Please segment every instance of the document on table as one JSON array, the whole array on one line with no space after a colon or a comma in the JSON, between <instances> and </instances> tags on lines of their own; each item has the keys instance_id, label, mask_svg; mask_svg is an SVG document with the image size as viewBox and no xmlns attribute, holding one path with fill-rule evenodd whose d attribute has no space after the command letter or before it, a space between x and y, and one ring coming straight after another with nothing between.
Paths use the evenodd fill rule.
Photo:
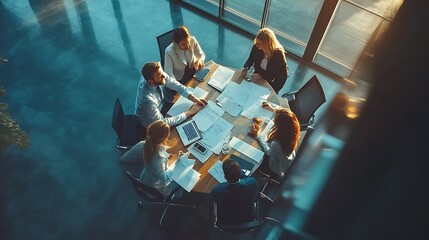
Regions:
<instances>
[{"instance_id":1,"label":"document on table","mask_svg":"<svg viewBox=\"0 0 429 240\"><path fill-rule=\"evenodd\" d=\"M195 115L194 115L193 119L196 123L198 127L198 129L202 132L204 132L216 122L223 115L225 111L215 103L212 101L208 101L208 104Z\"/></svg>"},{"instance_id":2,"label":"document on table","mask_svg":"<svg viewBox=\"0 0 429 240\"><path fill-rule=\"evenodd\" d=\"M263 138L262 139L266 141L267 139L267 135L269 131L272 127L274 125L274 121L272 120L268 122L267 125L262 132L260 132L259 136Z\"/></svg>"},{"instance_id":3,"label":"document on table","mask_svg":"<svg viewBox=\"0 0 429 240\"><path fill-rule=\"evenodd\" d=\"M223 171L222 166L223 163L222 162L218 160L208 171L216 180L220 183L226 182Z\"/></svg>"},{"instance_id":4,"label":"document on table","mask_svg":"<svg viewBox=\"0 0 429 240\"><path fill-rule=\"evenodd\" d=\"M270 121L273 117L274 113L262 107L262 102L266 101L265 99L259 98L254 102L250 105L245 107L245 110L242 111L241 115L250 119L254 118L252 117L257 117L261 119L266 122ZM273 108L277 108L281 106L278 105L270 102L270 104Z\"/></svg>"},{"instance_id":5,"label":"document on table","mask_svg":"<svg viewBox=\"0 0 429 240\"><path fill-rule=\"evenodd\" d=\"M181 96L180 97L174 104L167 113L167 114L171 116L175 116L180 114L190 109L190 108L193 104L193 102L185 97ZM208 92L198 87L194 88L196 89L192 89L194 95L198 98L205 98L208 94Z\"/></svg>"},{"instance_id":6,"label":"document on table","mask_svg":"<svg viewBox=\"0 0 429 240\"><path fill-rule=\"evenodd\" d=\"M232 78L235 72L235 71L220 65L219 65L215 72L213 74L208 82L208 86L209 85L216 89L220 91L223 91L225 87Z\"/></svg>"},{"instance_id":7,"label":"document on table","mask_svg":"<svg viewBox=\"0 0 429 240\"><path fill-rule=\"evenodd\" d=\"M195 160L189 159L188 160L189 152L188 152L183 155L179 157L179 158L173 165L168 168L173 170L172 171L172 179L187 191L190 192L199 180L201 174L192 168L195 162Z\"/></svg>"},{"instance_id":8,"label":"document on table","mask_svg":"<svg viewBox=\"0 0 429 240\"><path fill-rule=\"evenodd\" d=\"M259 162L262 160L264 153L264 152L254 147L235 137L233 137L230 142L231 147L235 149L245 155L257 162Z\"/></svg>"},{"instance_id":9,"label":"document on table","mask_svg":"<svg viewBox=\"0 0 429 240\"><path fill-rule=\"evenodd\" d=\"M224 91L218 96L216 100L222 107L222 108L232 116L237 117L243 109L244 106L247 102L249 97L249 93L242 91L240 85L234 82L229 82Z\"/></svg>"},{"instance_id":10,"label":"document on table","mask_svg":"<svg viewBox=\"0 0 429 240\"><path fill-rule=\"evenodd\" d=\"M216 151L216 147L229 135L234 125L222 118L219 118L208 130L202 133L204 139L200 140L200 141L212 151L217 154L219 154L220 153Z\"/></svg>"},{"instance_id":11,"label":"document on table","mask_svg":"<svg viewBox=\"0 0 429 240\"><path fill-rule=\"evenodd\" d=\"M212 156L213 152L205 146L203 146L207 148L207 150L205 154L203 154L195 149L193 146L196 144L194 143L188 147L188 151L194 156L202 163L204 163ZM202 143L199 144L203 145Z\"/></svg>"},{"instance_id":12,"label":"document on table","mask_svg":"<svg viewBox=\"0 0 429 240\"><path fill-rule=\"evenodd\" d=\"M242 81L240 85L241 89L245 92L250 93L255 96L258 96L266 100L271 93L271 92L268 88L255 83L246 81ZM249 100L251 99L249 96Z\"/></svg>"}]
</instances>

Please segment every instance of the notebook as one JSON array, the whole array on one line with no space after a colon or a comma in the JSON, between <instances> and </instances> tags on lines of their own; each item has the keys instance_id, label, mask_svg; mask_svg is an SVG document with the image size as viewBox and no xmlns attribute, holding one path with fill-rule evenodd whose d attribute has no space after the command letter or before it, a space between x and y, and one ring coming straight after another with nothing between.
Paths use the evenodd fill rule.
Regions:
<instances>
[{"instance_id":1,"label":"notebook","mask_svg":"<svg viewBox=\"0 0 429 240\"><path fill-rule=\"evenodd\" d=\"M196 72L194 76L197 81L204 81L204 80L209 73L210 71L211 70L207 68L203 68Z\"/></svg>"},{"instance_id":2,"label":"notebook","mask_svg":"<svg viewBox=\"0 0 429 240\"><path fill-rule=\"evenodd\" d=\"M218 67L211 77L207 84L211 86L217 90L222 92L225 88L228 83L232 78L235 72L235 71L220 65Z\"/></svg>"},{"instance_id":3,"label":"notebook","mask_svg":"<svg viewBox=\"0 0 429 240\"><path fill-rule=\"evenodd\" d=\"M194 120L190 120L192 121L189 121L177 126L176 128L178 132L180 138L184 145L186 146L198 140L202 139L202 136Z\"/></svg>"}]
</instances>

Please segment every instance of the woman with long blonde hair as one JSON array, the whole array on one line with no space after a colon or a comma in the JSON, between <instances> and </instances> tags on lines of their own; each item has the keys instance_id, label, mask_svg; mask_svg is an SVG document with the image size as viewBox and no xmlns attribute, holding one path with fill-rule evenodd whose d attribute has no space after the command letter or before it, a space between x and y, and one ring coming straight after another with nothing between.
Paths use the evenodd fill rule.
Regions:
<instances>
[{"instance_id":1,"label":"woman with long blonde hair","mask_svg":"<svg viewBox=\"0 0 429 240\"><path fill-rule=\"evenodd\" d=\"M275 33L271 29L265 28L261 28L258 32L253 42L254 43L251 51L242 71L242 77L245 77L247 70L254 66L254 71L253 78L257 79L261 78L266 80L272 87L277 94L285 83L288 76L289 76L287 63L284 49L277 39Z\"/></svg>"},{"instance_id":2,"label":"woman with long blonde hair","mask_svg":"<svg viewBox=\"0 0 429 240\"><path fill-rule=\"evenodd\" d=\"M300 136L300 124L295 114L291 110L284 108L273 109L268 103L264 103L263 106L268 109L274 111L274 116L273 125L266 136L267 140L264 139L263 136L257 136L256 138L258 142L263 149L266 155L259 169L268 174L281 177L291 164L293 160ZM259 132L259 126L255 124L251 124L251 130L257 133Z\"/></svg>"},{"instance_id":3,"label":"woman with long blonde hair","mask_svg":"<svg viewBox=\"0 0 429 240\"><path fill-rule=\"evenodd\" d=\"M177 185L172 182L171 175L171 171L167 169L167 165L170 154L166 151L168 148L167 141L170 134L170 127L162 120L158 120L149 125L147 131L146 140L143 147L143 156L144 168L140 176L140 181L147 185L155 188L161 192L164 196L168 196Z\"/></svg>"}]
</instances>

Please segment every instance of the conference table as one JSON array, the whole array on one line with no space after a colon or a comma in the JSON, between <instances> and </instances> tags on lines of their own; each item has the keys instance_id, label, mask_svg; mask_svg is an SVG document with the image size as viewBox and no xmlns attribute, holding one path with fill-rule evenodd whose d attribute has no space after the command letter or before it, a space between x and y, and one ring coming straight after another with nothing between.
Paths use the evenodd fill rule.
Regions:
<instances>
[{"instance_id":1,"label":"conference table","mask_svg":"<svg viewBox=\"0 0 429 240\"><path fill-rule=\"evenodd\" d=\"M231 154L236 155L247 161L251 162L255 164L252 172L256 170L259 166L262 160L258 163L245 155L232 148L227 154L220 153L219 155L214 154L206 161L202 163L190 153L189 159L196 159L195 163L193 168L201 174L200 179L192 190L196 192L209 193L213 187L219 183L208 171L218 160L223 161L229 158ZM231 132L231 137L236 137L245 142L262 151L262 150L255 138L249 136L248 133L253 120L242 116L234 117L226 112L221 117L234 125ZM209 93L206 99L216 102L216 98L222 93L208 85L208 81L220 64L210 61L206 64L205 68L210 68L210 72L202 82L192 79L186 86L194 88L198 86ZM288 108L287 100L278 96L268 83L264 79L252 80L252 82L263 86L269 89L271 92L267 100L272 103ZM174 127L169 138L169 144L171 147L168 152L177 154L179 151L188 152L187 147L184 146L178 135L177 131ZM237 70L233 69L235 72L231 80L237 83L244 81L241 76L241 70ZM265 127L266 123L263 124L262 129ZM174 157L169 161L175 161ZM176 96L176 102L178 97Z\"/></svg>"}]
</instances>

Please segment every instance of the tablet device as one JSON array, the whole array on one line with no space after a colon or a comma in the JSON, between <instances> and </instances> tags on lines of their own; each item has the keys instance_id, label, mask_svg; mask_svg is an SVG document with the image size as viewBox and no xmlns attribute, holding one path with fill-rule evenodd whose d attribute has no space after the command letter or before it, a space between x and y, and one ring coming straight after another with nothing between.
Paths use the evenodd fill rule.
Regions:
<instances>
[{"instance_id":1,"label":"tablet device","mask_svg":"<svg viewBox=\"0 0 429 240\"><path fill-rule=\"evenodd\" d=\"M210 70L211 69L205 68L203 68L196 72L194 76L197 81L204 81L205 77L209 74Z\"/></svg>"}]
</instances>

